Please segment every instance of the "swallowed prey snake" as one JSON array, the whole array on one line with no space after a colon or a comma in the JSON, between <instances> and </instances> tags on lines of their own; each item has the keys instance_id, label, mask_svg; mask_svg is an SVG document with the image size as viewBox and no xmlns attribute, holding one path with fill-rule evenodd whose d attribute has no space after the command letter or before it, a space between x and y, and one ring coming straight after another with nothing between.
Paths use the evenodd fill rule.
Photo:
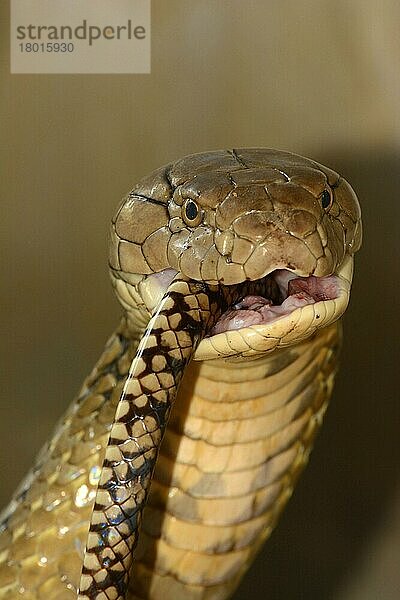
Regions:
<instances>
[{"instance_id":1,"label":"swallowed prey snake","mask_svg":"<svg viewBox=\"0 0 400 600\"><path fill-rule=\"evenodd\" d=\"M113 286L123 309L122 320L94 368L2 516L0 535L0 598L39 600L89 599L220 600L230 597L264 540L269 536L305 465L331 393L340 338L339 318L346 309L351 286L353 255L361 243L360 211L354 191L340 175L312 160L283 151L257 148L194 154L159 169L142 179L122 202L112 222L109 261Z\"/></svg>"}]
</instances>

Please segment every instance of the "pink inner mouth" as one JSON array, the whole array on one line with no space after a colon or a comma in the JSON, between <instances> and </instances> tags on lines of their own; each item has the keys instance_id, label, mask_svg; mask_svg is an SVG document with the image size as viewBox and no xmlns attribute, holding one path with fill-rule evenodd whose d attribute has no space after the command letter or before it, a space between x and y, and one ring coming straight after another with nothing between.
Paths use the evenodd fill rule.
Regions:
<instances>
[{"instance_id":1,"label":"pink inner mouth","mask_svg":"<svg viewBox=\"0 0 400 600\"><path fill-rule=\"evenodd\" d=\"M254 325L271 323L291 313L297 308L323 301L335 299L339 294L338 278L334 275L323 277L300 277L286 270L276 270L270 275L278 286L282 297L282 302L278 303L272 299L257 295L250 295L246 296L225 312L214 326L209 334L213 335L231 330L235 330Z\"/></svg>"}]
</instances>

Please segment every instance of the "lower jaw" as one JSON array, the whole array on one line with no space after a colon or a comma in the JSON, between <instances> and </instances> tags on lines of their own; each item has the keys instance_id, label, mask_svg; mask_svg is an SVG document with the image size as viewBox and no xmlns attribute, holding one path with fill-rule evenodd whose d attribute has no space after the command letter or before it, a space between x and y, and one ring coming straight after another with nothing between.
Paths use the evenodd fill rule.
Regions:
<instances>
[{"instance_id":1,"label":"lower jaw","mask_svg":"<svg viewBox=\"0 0 400 600\"><path fill-rule=\"evenodd\" d=\"M273 271L259 282L254 282L254 288L253 293L245 295L222 315L211 331L210 335L236 330L255 325L267 325L287 316L297 309L324 301L335 300L339 294L339 278L335 275L320 277L311 276L307 277L300 277L285 268Z\"/></svg>"},{"instance_id":2,"label":"lower jaw","mask_svg":"<svg viewBox=\"0 0 400 600\"><path fill-rule=\"evenodd\" d=\"M285 310L285 301L272 309L272 313L267 314L267 320L260 316L260 322L249 323L245 320L244 324L238 323L239 327L226 328L223 319L224 315L214 327L209 336L203 339L196 351L194 360L209 360L219 358L230 358L242 359L248 357L260 355L278 348L286 347L302 341L314 334L317 330L327 326L340 318L346 309L349 301L353 267L353 260L351 256L347 256L334 276L319 279L323 279L331 285L334 292L331 297L321 300L312 296L312 301L306 298L300 306L288 307L289 311ZM283 278L303 280L311 278L300 278L296 275L280 269L279 275ZM233 313L238 311L232 307ZM221 331L218 330L222 322ZM230 319L228 314L228 324Z\"/></svg>"}]
</instances>

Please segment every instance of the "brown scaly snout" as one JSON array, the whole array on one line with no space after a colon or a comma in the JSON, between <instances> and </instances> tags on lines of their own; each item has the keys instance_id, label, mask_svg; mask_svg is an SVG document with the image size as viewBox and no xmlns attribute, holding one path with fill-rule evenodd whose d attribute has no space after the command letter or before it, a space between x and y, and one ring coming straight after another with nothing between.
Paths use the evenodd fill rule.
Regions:
<instances>
[{"instance_id":1,"label":"brown scaly snout","mask_svg":"<svg viewBox=\"0 0 400 600\"><path fill-rule=\"evenodd\" d=\"M171 268L181 272L189 278L214 283L236 284L246 280L256 280L275 269L288 269L302 276L324 276L335 272L342 262L346 252L353 253L360 245L359 210L356 198L350 186L334 172L310 160L279 152L277 156L283 155L281 165L275 156L271 166L235 164L205 169L201 162L185 179L184 164L177 163L157 171L136 187L123 202L113 223L110 263L114 269L129 273L149 274ZM196 156L186 158L189 167L199 160Z\"/></svg>"}]
</instances>

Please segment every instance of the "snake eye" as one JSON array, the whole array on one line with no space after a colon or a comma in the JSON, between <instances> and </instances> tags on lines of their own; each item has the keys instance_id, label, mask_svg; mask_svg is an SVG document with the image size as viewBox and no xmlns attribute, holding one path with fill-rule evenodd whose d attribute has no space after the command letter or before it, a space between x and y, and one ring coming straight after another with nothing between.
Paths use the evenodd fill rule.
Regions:
<instances>
[{"instance_id":1,"label":"snake eye","mask_svg":"<svg viewBox=\"0 0 400 600\"><path fill-rule=\"evenodd\" d=\"M324 190L320 196L321 205L324 210L328 210L330 207L332 203L332 198L331 194L328 190Z\"/></svg>"},{"instance_id":2,"label":"snake eye","mask_svg":"<svg viewBox=\"0 0 400 600\"><path fill-rule=\"evenodd\" d=\"M186 223L191 226L195 226L199 224L201 220L201 212L197 204L192 199L187 199L184 205L184 211L183 218Z\"/></svg>"}]
</instances>

